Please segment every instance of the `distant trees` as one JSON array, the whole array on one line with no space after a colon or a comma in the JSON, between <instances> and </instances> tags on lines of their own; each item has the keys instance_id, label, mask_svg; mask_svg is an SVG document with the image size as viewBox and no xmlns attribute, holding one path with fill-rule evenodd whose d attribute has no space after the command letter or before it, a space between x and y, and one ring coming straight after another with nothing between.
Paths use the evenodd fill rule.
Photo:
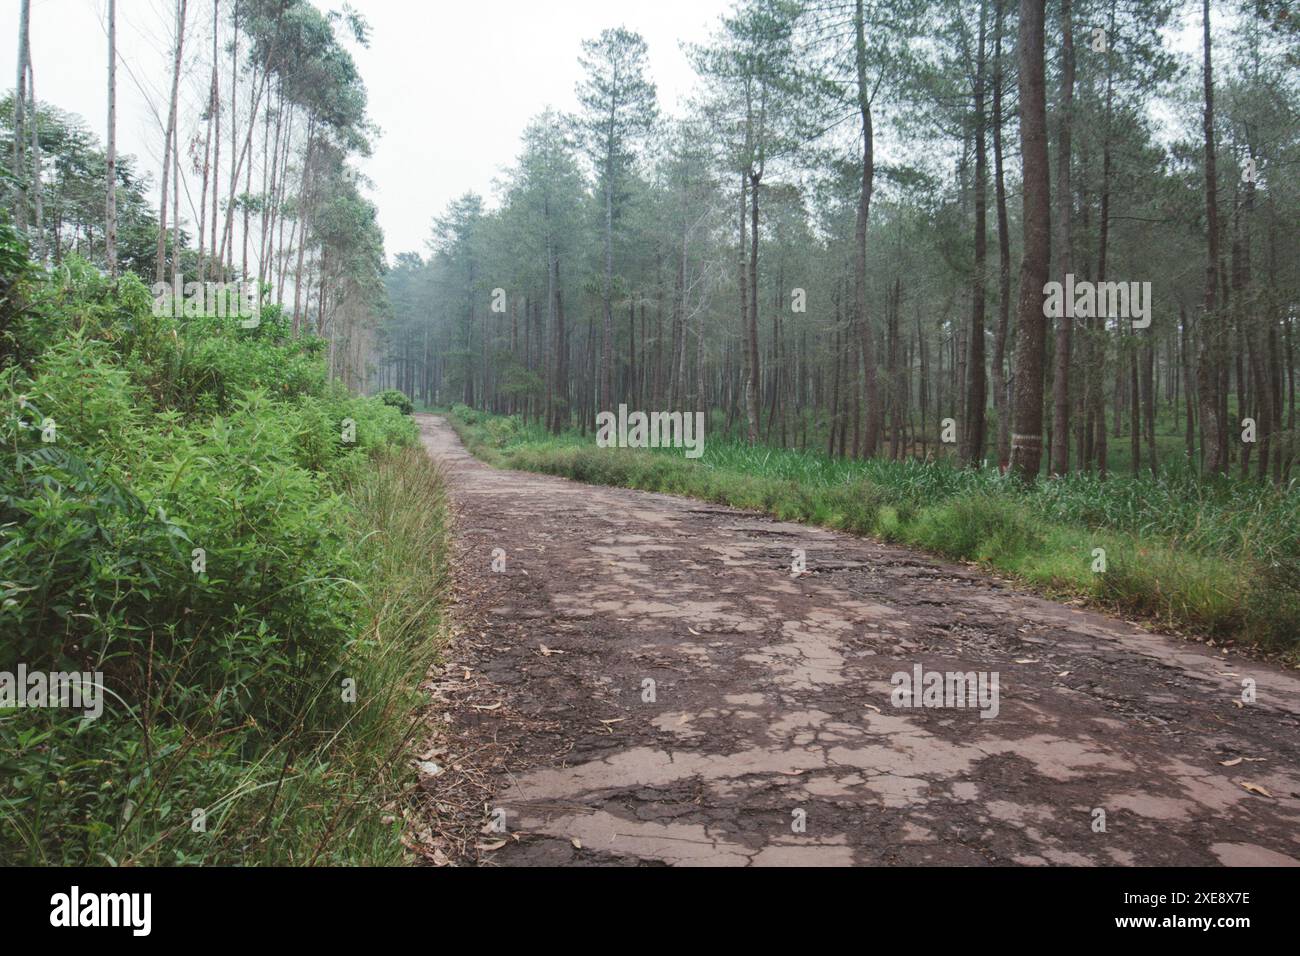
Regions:
<instances>
[{"instance_id":1,"label":"distant trees","mask_svg":"<svg viewBox=\"0 0 1300 956\"><path fill-rule=\"evenodd\" d=\"M107 124L105 152L80 120L35 102L28 36L31 4L25 0L20 11L18 86L0 109L6 166L6 204L32 240L32 250L58 261L72 252L100 263L113 275L123 267L156 281L178 277L256 282L266 288L268 299L290 309L294 332L313 331L329 340L330 372L356 388L364 384L376 345L379 317L384 311L386 265L375 207L364 197L351 159L370 150L365 88L346 44L366 45L369 25L350 8L339 14L323 14L307 0L174 0L165 105L153 104L163 148L152 168L159 198L152 210L143 208L148 184L132 159L117 154L117 3L107 6ZM204 109L190 115L182 108L186 97L198 98ZM198 91L186 88L198 76Z\"/></svg>"},{"instance_id":2,"label":"distant trees","mask_svg":"<svg viewBox=\"0 0 1300 956\"><path fill-rule=\"evenodd\" d=\"M1181 61L1172 41L1177 0L742 0L689 52L700 80L678 116L660 117L645 40L621 27L584 42L574 116L546 110L527 125L516 160L492 197L465 195L439 213L429 248L386 263L377 215L354 163L371 149L366 90L349 50L369 43L369 24L351 9L327 14L306 0L175 0L162 103L153 104L164 149L146 172L116 149L116 3L108 4L107 148L78 121L35 99L28 2L20 5L16 89L0 106L4 203L39 257L86 256L111 271L257 282L291 317L293 331L327 339L331 374L353 387L396 387L427 402L456 401L523 416L554 431L592 428L596 412L621 404L708 412L714 434L860 457L944 457L974 469L992 461L1021 477L1191 468L1285 482L1296 462L1296 352L1300 302L1300 189L1284 171L1300 163L1295 27L1273 0L1203 0L1195 6L1201 48ZM1044 310L1049 281L1095 290L1055 316L1052 336ZM1141 322L1128 293L1151 288Z\"/></svg>"},{"instance_id":3,"label":"distant trees","mask_svg":"<svg viewBox=\"0 0 1300 956\"><path fill-rule=\"evenodd\" d=\"M611 31L584 48L588 74L576 119L544 113L525 131L523 150L496 198L476 205L472 243L438 238L431 258L404 257L388 282L395 306L374 384L416 386L427 401L457 400L542 420L553 430L591 427L596 411L625 400L641 407L706 410L716 433L851 456L945 456L972 468L991 460L1026 480L1084 470L1107 474L1119 456L1134 470L1240 463L1262 476L1284 479L1295 460L1295 338L1300 266L1282 251L1300 237L1298 189L1266 169L1300 158L1300 130L1272 118L1300 106L1300 87L1285 66L1292 32L1248 15L1235 21L1228 116L1204 116L1219 100L1182 82L1168 41L1174 0L881 0L742 0L693 56L701 82L684 115L656 123L643 73L649 53L639 40ZM1063 315L1048 336L1046 283L1068 281L1100 288L1094 307ZM1206 151L1207 129L1238 166L1255 157L1260 175L1234 183ZM1122 307L1131 282L1152 284L1150 326ZM1230 403L1257 423L1258 443L1227 441ZM1213 283L1188 271L1193 260L1215 265ZM641 109L609 125L614 101ZM1157 124L1153 100L1183 125ZM615 75L640 94L615 96ZM455 203L438 222L459 221L463 208ZM1194 134L1188 103L1202 101Z\"/></svg>"},{"instance_id":4,"label":"distant trees","mask_svg":"<svg viewBox=\"0 0 1300 956\"><path fill-rule=\"evenodd\" d=\"M81 120L44 103L35 112L28 112L24 123L39 130L43 160L48 170L43 175L43 216L39 230L33 221L28 232L34 248L43 249L51 262L58 264L70 253L107 265L107 227L105 215L105 177L107 154ZM118 255L120 266L152 279L157 231L157 209L148 197L146 178L138 171L133 157L123 156L115 160L116 200L118 227ZM8 153L12 150L15 101L11 95L0 102L0 142Z\"/></svg>"}]
</instances>

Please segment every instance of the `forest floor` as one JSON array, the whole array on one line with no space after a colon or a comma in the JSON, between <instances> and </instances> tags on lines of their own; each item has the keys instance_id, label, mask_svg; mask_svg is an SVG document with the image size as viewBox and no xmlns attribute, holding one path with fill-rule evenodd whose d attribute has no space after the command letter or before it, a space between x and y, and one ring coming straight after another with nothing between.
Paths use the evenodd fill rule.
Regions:
<instances>
[{"instance_id":1,"label":"forest floor","mask_svg":"<svg viewBox=\"0 0 1300 956\"><path fill-rule=\"evenodd\" d=\"M1300 862L1300 679L1284 669L1151 632L1077 607L1046 601L983 572L854 536L682 498L492 468L469 455L444 418L419 415L424 445L446 470L454 520L454 636L430 685L439 729L421 756L430 813L423 849L437 862L507 865L1011 865L1295 865ZM894 707L892 676L922 671L997 674L997 707ZM807 571L793 575L790 556L803 548Z\"/></svg>"}]
</instances>

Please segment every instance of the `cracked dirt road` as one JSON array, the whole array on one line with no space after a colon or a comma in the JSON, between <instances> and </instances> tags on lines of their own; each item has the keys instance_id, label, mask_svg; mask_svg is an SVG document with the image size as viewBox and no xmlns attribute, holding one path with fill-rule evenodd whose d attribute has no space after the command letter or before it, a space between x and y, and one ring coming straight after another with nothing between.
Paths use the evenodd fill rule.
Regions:
<instances>
[{"instance_id":1,"label":"cracked dirt road","mask_svg":"<svg viewBox=\"0 0 1300 956\"><path fill-rule=\"evenodd\" d=\"M418 416L426 447L446 467L456 518L458 600L453 616L459 631L434 694L447 716L446 772L424 781L435 802L468 774L478 781L482 802L462 810L468 860L505 865L1295 864L1300 858L1300 680L1291 672L1151 633L1114 619L1030 596L981 573L872 541L671 496L581 484L548 476L494 470L470 456L443 419ZM891 674L924 670L999 673L998 716L983 720L978 709L904 709L891 706ZM485 807L505 810L506 835L478 836ZM791 551L805 549L809 574L791 577ZM1257 702L1238 706L1245 678L1256 681ZM490 570L494 547L506 551L506 571ZM1097 808L1105 810L1105 832L1094 832ZM806 831L793 832L799 809L805 813ZM645 680L654 680L654 702L645 701Z\"/></svg>"}]
</instances>

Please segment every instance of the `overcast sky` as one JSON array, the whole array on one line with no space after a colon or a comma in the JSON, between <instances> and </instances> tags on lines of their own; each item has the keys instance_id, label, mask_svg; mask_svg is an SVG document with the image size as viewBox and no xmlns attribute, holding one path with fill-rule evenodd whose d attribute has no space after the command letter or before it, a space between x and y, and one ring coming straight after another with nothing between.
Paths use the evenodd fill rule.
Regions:
<instances>
[{"instance_id":1,"label":"overcast sky","mask_svg":"<svg viewBox=\"0 0 1300 956\"><path fill-rule=\"evenodd\" d=\"M370 49L352 49L369 92L371 117L383 132L361 169L371 179L390 258L400 251L423 251L432 218L452 199L471 189L490 197L494 177L517 157L520 134L530 118L547 107L574 110L580 41L618 24L641 33L648 43L653 77L659 88L661 103L670 110L687 94L695 77L679 43L704 41L729 0L351 0L372 24ZM37 98L82 116L102 142L105 132L106 0L31 0L31 45ZM118 149L136 155L156 179L163 134L154 111L165 113L174 4L169 0L118 0L119 90ZM0 88L13 89L19 0L0 0ZM210 68L195 60L182 103L192 119L202 106ZM211 0L189 0L191 22L206 17L195 39L210 38ZM342 9L342 0L315 0L321 10Z\"/></svg>"}]
</instances>

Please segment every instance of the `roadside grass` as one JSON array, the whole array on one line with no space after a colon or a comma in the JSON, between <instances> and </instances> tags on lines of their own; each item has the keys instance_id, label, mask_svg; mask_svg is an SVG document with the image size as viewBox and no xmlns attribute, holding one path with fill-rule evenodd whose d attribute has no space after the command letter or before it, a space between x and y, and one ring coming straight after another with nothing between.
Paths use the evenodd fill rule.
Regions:
<instances>
[{"instance_id":1,"label":"roadside grass","mask_svg":"<svg viewBox=\"0 0 1300 956\"><path fill-rule=\"evenodd\" d=\"M552 436L539 426L455 405L448 417L471 452L495 466L548 473L587 482L683 495L915 547L953 560L973 562L1009 575L1054 598L1076 597L1115 613L1146 619L1161 627L1215 639L1244 641L1300 661L1300 486L1282 488L1231 479L1203 480L1174 464L1159 476L1097 478L1084 474L1024 487L990 469L961 469L944 462L838 459L818 453L710 439L700 459L687 460L680 450L601 449L575 431ZM1096 548L1105 550L1105 573L1093 572Z\"/></svg>"}]
</instances>

